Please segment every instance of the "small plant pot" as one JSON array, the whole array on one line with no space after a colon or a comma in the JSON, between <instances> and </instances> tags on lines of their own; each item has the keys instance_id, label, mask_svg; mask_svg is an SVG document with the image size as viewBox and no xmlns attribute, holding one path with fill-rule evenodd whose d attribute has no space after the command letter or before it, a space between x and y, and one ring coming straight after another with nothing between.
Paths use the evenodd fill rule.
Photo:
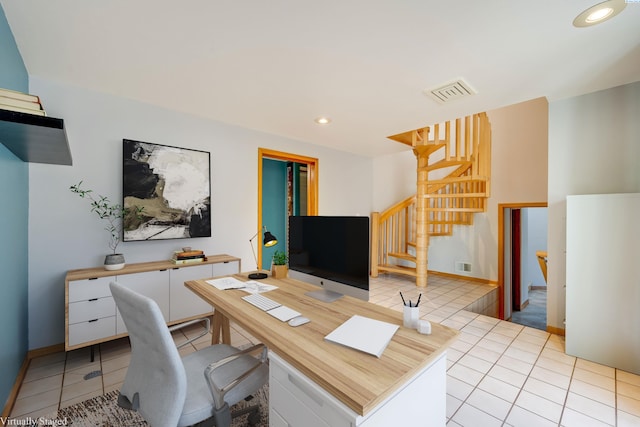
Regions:
<instances>
[{"instance_id":1,"label":"small plant pot","mask_svg":"<svg viewBox=\"0 0 640 427\"><path fill-rule=\"evenodd\" d=\"M272 277L276 279L282 279L287 277L288 271L288 267L285 265L272 265Z\"/></svg>"},{"instance_id":2,"label":"small plant pot","mask_svg":"<svg viewBox=\"0 0 640 427\"><path fill-rule=\"evenodd\" d=\"M123 254L110 254L105 257L104 266L105 270L119 270L125 267L125 260Z\"/></svg>"}]
</instances>

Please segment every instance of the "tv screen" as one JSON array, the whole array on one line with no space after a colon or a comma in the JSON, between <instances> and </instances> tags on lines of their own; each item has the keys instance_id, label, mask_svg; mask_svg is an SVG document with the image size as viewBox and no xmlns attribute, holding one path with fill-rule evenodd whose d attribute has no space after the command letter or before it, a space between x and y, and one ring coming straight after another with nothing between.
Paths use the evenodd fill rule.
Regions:
<instances>
[{"instance_id":1,"label":"tv screen","mask_svg":"<svg viewBox=\"0 0 640 427\"><path fill-rule=\"evenodd\" d=\"M288 251L290 275L295 278L321 286L328 290L357 297L368 300L369 280L369 217L335 216L291 216L289 220Z\"/></svg>"}]
</instances>

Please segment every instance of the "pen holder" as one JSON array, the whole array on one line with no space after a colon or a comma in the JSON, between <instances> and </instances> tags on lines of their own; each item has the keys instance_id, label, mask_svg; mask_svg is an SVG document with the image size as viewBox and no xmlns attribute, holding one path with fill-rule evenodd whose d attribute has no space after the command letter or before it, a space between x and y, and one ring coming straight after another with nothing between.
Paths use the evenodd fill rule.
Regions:
<instances>
[{"instance_id":1,"label":"pen holder","mask_svg":"<svg viewBox=\"0 0 640 427\"><path fill-rule=\"evenodd\" d=\"M403 309L404 309L403 314L403 323L404 327L415 329L417 328L419 317L419 307L411 307L405 305Z\"/></svg>"}]
</instances>

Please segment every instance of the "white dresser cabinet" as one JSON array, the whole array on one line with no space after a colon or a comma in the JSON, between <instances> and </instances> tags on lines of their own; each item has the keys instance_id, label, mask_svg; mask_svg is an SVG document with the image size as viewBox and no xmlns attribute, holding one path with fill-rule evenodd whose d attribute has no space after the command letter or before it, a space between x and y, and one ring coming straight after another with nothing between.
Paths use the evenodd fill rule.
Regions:
<instances>
[{"instance_id":1,"label":"white dresser cabinet","mask_svg":"<svg viewBox=\"0 0 640 427\"><path fill-rule=\"evenodd\" d=\"M158 305L166 322L169 322L170 317L169 308L169 270L164 269L162 270L123 275L116 276L115 281L131 290L154 300ZM121 334L128 332L119 311L117 311L116 322L116 334ZM208 312L206 311L196 312L192 311L192 315Z\"/></svg>"},{"instance_id":2,"label":"white dresser cabinet","mask_svg":"<svg viewBox=\"0 0 640 427\"><path fill-rule=\"evenodd\" d=\"M193 277L213 277L218 275L213 274L212 265L198 265L196 266L171 269L169 272L169 293L170 315L169 321L174 321L192 316L194 312L203 313L212 311L212 307L184 286L184 282L193 279Z\"/></svg>"},{"instance_id":3,"label":"white dresser cabinet","mask_svg":"<svg viewBox=\"0 0 640 427\"><path fill-rule=\"evenodd\" d=\"M202 299L184 286L184 282L196 278L217 277L239 273L239 266L233 262L223 262L223 263L174 267L169 270L169 298L170 314L169 321L175 321L193 316L193 312L200 313L212 312L213 308Z\"/></svg>"},{"instance_id":4,"label":"white dresser cabinet","mask_svg":"<svg viewBox=\"0 0 640 427\"><path fill-rule=\"evenodd\" d=\"M194 318L212 314L212 307L199 298L184 286L185 281L239 273L241 268L240 259L227 255L208 256L205 262L177 266L169 261L160 261L127 265L123 270L109 271L101 267L68 271L65 280L65 347L67 351L126 336L126 328L118 312L110 292L109 285L110 281L116 281L133 290L154 299L158 304L168 324L177 323Z\"/></svg>"}]
</instances>

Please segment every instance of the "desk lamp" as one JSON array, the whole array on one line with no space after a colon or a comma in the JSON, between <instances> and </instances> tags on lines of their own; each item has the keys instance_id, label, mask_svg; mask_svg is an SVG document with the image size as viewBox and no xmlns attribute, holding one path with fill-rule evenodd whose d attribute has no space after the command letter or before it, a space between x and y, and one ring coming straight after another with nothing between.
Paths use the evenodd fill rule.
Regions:
<instances>
[{"instance_id":1,"label":"desk lamp","mask_svg":"<svg viewBox=\"0 0 640 427\"><path fill-rule=\"evenodd\" d=\"M267 230L266 226L263 226L264 231L263 244L266 247L270 247L276 245L278 241L277 241L276 237ZM248 278L253 280L258 279L264 279L268 277L268 275L264 273L259 272L249 274ZM253 240L258 236L259 232L250 239L250 243L256 264L256 269L260 270L257 259L255 250L253 244Z\"/></svg>"}]
</instances>

